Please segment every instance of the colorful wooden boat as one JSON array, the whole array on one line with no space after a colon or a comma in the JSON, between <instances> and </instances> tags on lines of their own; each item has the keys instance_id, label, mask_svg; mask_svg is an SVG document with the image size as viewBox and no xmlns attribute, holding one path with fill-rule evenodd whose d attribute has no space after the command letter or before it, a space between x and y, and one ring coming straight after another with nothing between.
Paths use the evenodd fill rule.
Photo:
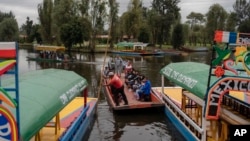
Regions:
<instances>
[{"instance_id":1,"label":"colorful wooden boat","mask_svg":"<svg viewBox=\"0 0 250 141\"><path fill-rule=\"evenodd\" d=\"M37 70L25 73L19 76L18 69L18 58L17 53L18 47L15 42L0 42L0 57L2 62L0 62L0 75L1 79L0 88L0 120L1 125L0 140L6 140L17 141L21 140L25 141L29 140L42 141L66 141L71 140L76 141L87 138L88 133L91 129L95 116L94 118L97 102L97 98L87 98L87 82L84 78L72 71L56 69L51 69ZM83 96L79 95L83 92Z\"/></svg>"},{"instance_id":2,"label":"colorful wooden boat","mask_svg":"<svg viewBox=\"0 0 250 141\"><path fill-rule=\"evenodd\" d=\"M77 74L71 71L62 70L56 69L46 69L42 70L32 71L24 74L19 77L20 95L20 99L19 103L20 107L20 139L25 140L32 140L51 141L57 140L68 141L69 139L74 140L78 140L87 136L90 129L95 118L94 117L96 109L97 102L97 98L88 98L86 89L87 87L87 81L83 78ZM2 86L7 87L12 87L13 83L13 79L8 79L3 81ZM85 92L83 96L80 96L81 92Z\"/></svg>"},{"instance_id":3,"label":"colorful wooden boat","mask_svg":"<svg viewBox=\"0 0 250 141\"><path fill-rule=\"evenodd\" d=\"M207 141L219 141L234 140L238 138L234 136L235 129L248 128L249 130L250 120L250 102L248 84L250 83L249 78L250 70L248 66L249 62L248 58L250 54L247 50L237 49L233 56L228 48L222 49L215 45L213 48L217 53L217 57L212 59L211 65L201 64L203 63L187 62L172 63L162 68L160 72L162 75L162 87L153 87L153 91L158 94L165 104L165 114L185 138L187 140L194 141L192 140ZM165 78L177 85L177 87L166 87L164 84ZM231 41L234 37L230 37ZM224 67L221 66L222 63Z\"/></svg>"},{"instance_id":4,"label":"colorful wooden boat","mask_svg":"<svg viewBox=\"0 0 250 141\"><path fill-rule=\"evenodd\" d=\"M34 54L29 54L27 57L28 60L37 61L41 61L58 62L67 62L71 61L68 55L66 54L65 53L66 48L63 46L56 46L40 45L34 45Z\"/></svg>"},{"instance_id":5,"label":"colorful wooden boat","mask_svg":"<svg viewBox=\"0 0 250 141\"><path fill-rule=\"evenodd\" d=\"M104 92L106 96L108 102L112 110L117 111L128 110L145 109L154 108L158 108L160 109L164 107L164 105L160 98L152 92L151 95L151 100L150 102L140 101L136 100L135 95L134 97L134 92L131 90L125 85L124 87L124 91L126 96L128 100L128 105L123 105L123 100L120 104L120 106L116 106L113 97L113 95L109 86L104 86ZM126 74L122 73L121 78L123 82L125 81L124 77L125 75ZM103 79L103 84L107 84L108 83L108 79Z\"/></svg>"},{"instance_id":6,"label":"colorful wooden boat","mask_svg":"<svg viewBox=\"0 0 250 141\"><path fill-rule=\"evenodd\" d=\"M124 50L115 50L111 51L111 53L116 54L130 56L158 56L163 55L166 53L163 51L158 50L154 51L149 51L145 48L147 48L147 44L146 43L136 42L120 42L117 44L117 48L122 47L126 49Z\"/></svg>"}]
</instances>

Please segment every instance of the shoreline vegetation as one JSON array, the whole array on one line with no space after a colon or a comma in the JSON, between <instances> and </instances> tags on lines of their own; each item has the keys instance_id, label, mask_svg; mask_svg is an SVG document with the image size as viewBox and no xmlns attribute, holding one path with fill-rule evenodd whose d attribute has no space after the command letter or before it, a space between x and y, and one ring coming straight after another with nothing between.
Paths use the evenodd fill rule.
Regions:
<instances>
[{"instance_id":1,"label":"shoreline vegetation","mask_svg":"<svg viewBox=\"0 0 250 141\"><path fill-rule=\"evenodd\" d=\"M179 50L173 49L171 45L162 45L162 48L160 48L157 46L155 47L149 46L147 50L150 51L158 49L164 51L181 51L183 50ZM107 45L103 44L99 44L101 45L96 45L95 52L93 53L105 53L107 49L107 53L110 53L111 51L111 49L107 48ZM74 46L71 50L73 52L79 52L86 53L90 53L90 49L86 47L80 47L82 48ZM29 43L19 43L19 47L22 49L33 49L33 44ZM126 48L120 47L119 48L119 49L116 47L114 47L113 50L122 50ZM188 45L188 48L196 48L194 47L189 47ZM207 48L209 49L210 47L208 46Z\"/></svg>"}]
</instances>

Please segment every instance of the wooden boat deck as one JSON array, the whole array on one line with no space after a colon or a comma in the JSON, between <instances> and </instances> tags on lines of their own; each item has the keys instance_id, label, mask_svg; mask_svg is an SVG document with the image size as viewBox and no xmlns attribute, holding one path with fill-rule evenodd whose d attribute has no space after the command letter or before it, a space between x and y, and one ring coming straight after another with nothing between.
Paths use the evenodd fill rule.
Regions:
<instances>
[{"instance_id":1,"label":"wooden boat deck","mask_svg":"<svg viewBox=\"0 0 250 141\"><path fill-rule=\"evenodd\" d=\"M128 101L128 105L124 105L124 103L122 99L120 102L120 106L115 106L114 100L113 99L112 94L109 87L107 86L103 87L105 88L105 92L108 102L112 109L116 111L123 110L141 109L150 108L160 108L164 107L164 103L160 100L160 98L156 96L152 91L151 96L151 100L150 102L140 101L136 100L134 93L131 89L127 89L129 88L124 84L124 91ZM121 78L123 82L125 81L124 78L125 74L123 72ZM104 81L104 84L107 83L108 80L106 78Z\"/></svg>"},{"instance_id":2,"label":"wooden boat deck","mask_svg":"<svg viewBox=\"0 0 250 141\"><path fill-rule=\"evenodd\" d=\"M79 116L81 112L84 108L84 98L82 97L77 97L71 101L61 112L60 110L59 116L55 117L48 123L46 127L43 127L37 135L33 137L30 141L58 141L60 136L67 130L75 119L75 118ZM96 98L87 98L87 102L89 105L90 106L88 110L87 115L93 109L96 104L97 100ZM59 125L56 124L56 118L59 118Z\"/></svg>"}]
</instances>

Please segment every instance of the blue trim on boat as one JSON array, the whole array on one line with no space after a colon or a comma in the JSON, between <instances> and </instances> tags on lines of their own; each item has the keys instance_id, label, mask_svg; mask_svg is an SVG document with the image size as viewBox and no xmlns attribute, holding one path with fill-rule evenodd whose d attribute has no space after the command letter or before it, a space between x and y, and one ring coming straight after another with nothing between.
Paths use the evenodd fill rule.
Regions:
<instances>
[{"instance_id":1,"label":"blue trim on boat","mask_svg":"<svg viewBox=\"0 0 250 141\"><path fill-rule=\"evenodd\" d=\"M193 133L189 133L191 132L187 130L175 116L175 114L174 116L166 106L164 111L165 113L165 114L171 121L178 130L183 136L187 141L194 141L197 139L191 134Z\"/></svg>"},{"instance_id":2,"label":"blue trim on boat","mask_svg":"<svg viewBox=\"0 0 250 141\"><path fill-rule=\"evenodd\" d=\"M68 140L74 141L78 141L83 138L85 138L87 137L87 133L92 129L92 125L94 121L94 117L96 108L96 101L90 101L93 102L94 106L91 107L89 103L83 110L79 116L66 131L64 135L58 140L61 141L70 141Z\"/></svg>"}]
</instances>

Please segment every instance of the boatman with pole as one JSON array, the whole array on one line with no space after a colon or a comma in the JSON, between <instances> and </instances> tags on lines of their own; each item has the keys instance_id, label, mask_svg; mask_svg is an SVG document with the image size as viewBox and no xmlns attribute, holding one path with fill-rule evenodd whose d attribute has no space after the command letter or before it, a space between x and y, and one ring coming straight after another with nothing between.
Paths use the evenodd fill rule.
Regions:
<instances>
[{"instance_id":1,"label":"boatman with pole","mask_svg":"<svg viewBox=\"0 0 250 141\"><path fill-rule=\"evenodd\" d=\"M116 106L119 106L119 95L120 93L122 97L124 102L124 105L128 105L128 101L126 96L124 92L124 85L121 79L115 74L113 73L115 72L109 72L108 77L109 75L110 80L106 86L111 86L111 90L114 96L114 99Z\"/></svg>"}]
</instances>

